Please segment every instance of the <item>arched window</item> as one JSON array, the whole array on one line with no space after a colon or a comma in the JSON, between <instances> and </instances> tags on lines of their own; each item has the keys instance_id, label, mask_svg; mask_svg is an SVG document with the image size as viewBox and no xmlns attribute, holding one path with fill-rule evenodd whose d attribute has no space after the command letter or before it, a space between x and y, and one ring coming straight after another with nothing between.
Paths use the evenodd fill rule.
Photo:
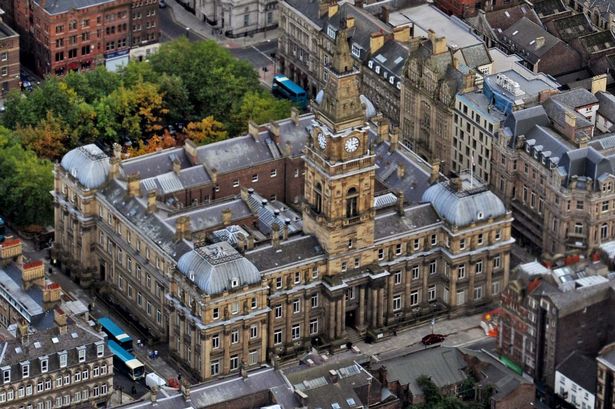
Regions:
<instances>
[{"instance_id":1,"label":"arched window","mask_svg":"<svg viewBox=\"0 0 615 409\"><path fill-rule=\"evenodd\" d=\"M346 217L349 218L354 217L358 215L358 193L357 189L353 187L348 190L346 198Z\"/></svg>"},{"instance_id":2,"label":"arched window","mask_svg":"<svg viewBox=\"0 0 615 409\"><path fill-rule=\"evenodd\" d=\"M321 213L322 209L322 187L320 183L317 183L314 190L315 202L314 201L315 210L317 213Z\"/></svg>"}]
</instances>

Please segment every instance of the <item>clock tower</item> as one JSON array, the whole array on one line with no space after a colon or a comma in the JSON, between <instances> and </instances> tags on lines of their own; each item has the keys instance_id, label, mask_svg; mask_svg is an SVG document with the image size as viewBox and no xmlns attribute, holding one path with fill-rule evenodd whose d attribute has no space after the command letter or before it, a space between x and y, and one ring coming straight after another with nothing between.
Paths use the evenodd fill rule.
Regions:
<instances>
[{"instance_id":1,"label":"clock tower","mask_svg":"<svg viewBox=\"0 0 615 409\"><path fill-rule=\"evenodd\" d=\"M325 68L328 78L321 100L313 104L315 116L304 152L306 170L304 190L305 200L303 208L304 231L315 235L329 256L330 272L351 269L358 264L365 265L373 262L373 252L362 251L374 244L374 215L375 157L370 148L368 129L359 91L359 71L354 68L348 43L346 27L341 27L336 34L334 56L331 64Z\"/></svg>"}]
</instances>

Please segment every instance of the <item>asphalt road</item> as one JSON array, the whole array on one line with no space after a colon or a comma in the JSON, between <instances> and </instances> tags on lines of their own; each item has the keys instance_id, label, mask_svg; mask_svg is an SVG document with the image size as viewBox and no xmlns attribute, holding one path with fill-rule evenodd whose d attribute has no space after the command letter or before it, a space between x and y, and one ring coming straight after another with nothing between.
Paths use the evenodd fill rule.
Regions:
<instances>
[{"instance_id":1,"label":"asphalt road","mask_svg":"<svg viewBox=\"0 0 615 409\"><path fill-rule=\"evenodd\" d=\"M277 48L277 38L252 45L248 45L243 47L229 48L229 50L236 58L244 60L248 62L257 69L273 65ZM189 31L183 26L178 24L173 20L171 7L167 7L159 10L160 14L161 42L163 42L184 36L187 36L192 42L205 39L193 31ZM242 39L236 39L235 42L241 44Z\"/></svg>"}]
</instances>

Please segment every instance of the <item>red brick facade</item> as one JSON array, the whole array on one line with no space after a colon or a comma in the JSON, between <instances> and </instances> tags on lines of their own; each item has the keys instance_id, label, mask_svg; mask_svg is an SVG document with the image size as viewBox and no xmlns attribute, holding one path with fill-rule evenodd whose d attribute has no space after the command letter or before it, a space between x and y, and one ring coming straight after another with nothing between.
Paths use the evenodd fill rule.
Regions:
<instances>
[{"instance_id":1,"label":"red brick facade","mask_svg":"<svg viewBox=\"0 0 615 409\"><path fill-rule=\"evenodd\" d=\"M72 9L52 15L44 7L45 1L16 2L14 11L16 27L27 37L22 42L28 53L27 57L34 59L34 69L38 74L54 73L60 76L70 70L87 70L103 64L110 58L127 55L130 48L157 42L159 38L158 15L158 2L153 0L110 0L81 9Z\"/></svg>"},{"instance_id":2,"label":"red brick facade","mask_svg":"<svg viewBox=\"0 0 615 409\"><path fill-rule=\"evenodd\" d=\"M5 96L10 90L20 89L20 56L19 35L7 25L0 21L0 95Z\"/></svg>"}]
</instances>

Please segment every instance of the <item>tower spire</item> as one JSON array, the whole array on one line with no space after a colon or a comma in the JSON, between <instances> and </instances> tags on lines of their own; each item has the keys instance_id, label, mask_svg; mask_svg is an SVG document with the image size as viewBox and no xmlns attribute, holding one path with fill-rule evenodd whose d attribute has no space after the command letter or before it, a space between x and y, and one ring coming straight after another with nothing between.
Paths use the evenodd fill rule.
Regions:
<instances>
[{"instance_id":1,"label":"tower spire","mask_svg":"<svg viewBox=\"0 0 615 409\"><path fill-rule=\"evenodd\" d=\"M354 67L348 40L348 30L346 24L346 18L342 16L340 20L340 28L336 34L335 41L335 48L331 64L324 69L329 73L322 101L319 106L315 107L317 120L325 124L334 132L339 132L352 127L363 126L365 122L365 115L360 98L359 85L359 71Z\"/></svg>"}]
</instances>

